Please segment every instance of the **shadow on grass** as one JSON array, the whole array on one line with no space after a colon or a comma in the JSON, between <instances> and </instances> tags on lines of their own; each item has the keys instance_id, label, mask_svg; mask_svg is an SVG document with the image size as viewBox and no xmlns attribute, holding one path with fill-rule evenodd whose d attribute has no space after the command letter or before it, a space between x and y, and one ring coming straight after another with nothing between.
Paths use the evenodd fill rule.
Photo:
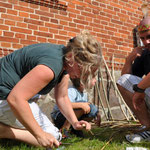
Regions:
<instances>
[{"instance_id":1,"label":"shadow on grass","mask_svg":"<svg viewBox=\"0 0 150 150\"><path fill-rule=\"evenodd\" d=\"M130 146L133 147L131 146L136 147L134 146L143 147L150 148L150 142L133 143L129 143L125 138L125 135L130 134L132 134L135 130L139 128L139 126L128 126L130 125L126 126L127 125L119 127L116 127L112 128L111 126L105 127L99 127L101 128L95 127L93 128L92 131L94 134L95 135L91 135L88 131L88 133L85 132L85 138L89 139L90 140L98 139L100 141L105 142L114 143L118 145L123 145L121 144L125 143Z\"/></svg>"}]
</instances>

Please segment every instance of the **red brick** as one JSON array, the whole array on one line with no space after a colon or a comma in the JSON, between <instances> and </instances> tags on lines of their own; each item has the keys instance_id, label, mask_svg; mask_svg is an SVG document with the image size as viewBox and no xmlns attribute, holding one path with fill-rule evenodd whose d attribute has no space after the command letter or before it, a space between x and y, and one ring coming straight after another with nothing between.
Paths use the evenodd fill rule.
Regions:
<instances>
[{"instance_id":1,"label":"red brick","mask_svg":"<svg viewBox=\"0 0 150 150\"><path fill-rule=\"evenodd\" d=\"M5 43L7 42L1 42L1 47L10 48L11 48L11 43L7 43L9 42Z\"/></svg>"},{"instance_id":2,"label":"red brick","mask_svg":"<svg viewBox=\"0 0 150 150\"><path fill-rule=\"evenodd\" d=\"M45 23L45 26L48 27L52 28L61 29L63 28L63 26L58 24L59 25L50 23Z\"/></svg>"},{"instance_id":3,"label":"red brick","mask_svg":"<svg viewBox=\"0 0 150 150\"><path fill-rule=\"evenodd\" d=\"M37 42L29 40L22 40L21 38L20 43L26 45L36 44Z\"/></svg>"},{"instance_id":4,"label":"red brick","mask_svg":"<svg viewBox=\"0 0 150 150\"><path fill-rule=\"evenodd\" d=\"M2 13L6 13L6 9L5 8L1 8L0 6L0 12Z\"/></svg>"},{"instance_id":5,"label":"red brick","mask_svg":"<svg viewBox=\"0 0 150 150\"><path fill-rule=\"evenodd\" d=\"M28 35L27 36L27 40L36 41L37 37L36 36Z\"/></svg>"},{"instance_id":6,"label":"red brick","mask_svg":"<svg viewBox=\"0 0 150 150\"><path fill-rule=\"evenodd\" d=\"M44 21L49 22L50 18L49 20L49 17L46 17L40 16L40 20Z\"/></svg>"},{"instance_id":7,"label":"red brick","mask_svg":"<svg viewBox=\"0 0 150 150\"><path fill-rule=\"evenodd\" d=\"M50 18L54 17L54 14L47 12L36 10L35 9L35 13L42 16L50 17Z\"/></svg>"},{"instance_id":8,"label":"red brick","mask_svg":"<svg viewBox=\"0 0 150 150\"><path fill-rule=\"evenodd\" d=\"M17 22L16 26L19 27L23 28L27 28L27 24L26 23L18 22Z\"/></svg>"},{"instance_id":9,"label":"red brick","mask_svg":"<svg viewBox=\"0 0 150 150\"><path fill-rule=\"evenodd\" d=\"M68 26L70 24L66 21L64 21L60 20L60 24L63 25Z\"/></svg>"},{"instance_id":10,"label":"red brick","mask_svg":"<svg viewBox=\"0 0 150 150\"><path fill-rule=\"evenodd\" d=\"M32 34L32 30L22 28L12 27L11 26L11 31L23 33L30 34Z\"/></svg>"},{"instance_id":11,"label":"red brick","mask_svg":"<svg viewBox=\"0 0 150 150\"><path fill-rule=\"evenodd\" d=\"M51 19L51 22L54 23L58 24L58 19Z\"/></svg>"},{"instance_id":12,"label":"red brick","mask_svg":"<svg viewBox=\"0 0 150 150\"><path fill-rule=\"evenodd\" d=\"M10 37L14 37L14 33L12 32L10 32L4 31L4 36Z\"/></svg>"},{"instance_id":13,"label":"red brick","mask_svg":"<svg viewBox=\"0 0 150 150\"><path fill-rule=\"evenodd\" d=\"M9 30L9 27L5 25L0 25L0 30Z\"/></svg>"},{"instance_id":14,"label":"red brick","mask_svg":"<svg viewBox=\"0 0 150 150\"><path fill-rule=\"evenodd\" d=\"M66 41L58 41L58 44L66 45Z\"/></svg>"},{"instance_id":15,"label":"red brick","mask_svg":"<svg viewBox=\"0 0 150 150\"><path fill-rule=\"evenodd\" d=\"M8 37L4 37L0 36L0 41L8 42L13 43L18 43L19 41L20 40Z\"/></svg>"},{"instance_id":16,"label":"red brick","mask_svg":"<svg viewBox=\"0 0 150 150\"><path fill-rule=\"evenodd\" d=\"M19 12L19 16L24 17L29 17L29 13L23 12Z\"/></svg>"},{"instance_id":17,"label":"red brick","mask_svg":"<svg viewBox=\"0 0 150 150\"><path fill-rule=\"evenodd\" d=\"M58 34L60 32L58 31L60 30L56 29L49 28L49 33Z\"/></svg>"},{"instance_id":18,"label":"red brick","mask_svg":"<svg viewBox=\"0 0 150 150\"><path fill-rule=\"evenodd\" d=\"M46 43L47 41L47 39L46 38L38 37L37 36L37 41L42 43Z\"/></svg>"},{"instance_id":19,"label":"red brick","mask_svg":"<svg viewBox=\"0 0 150 150\"><path fill-rule=\"evenodd\" d=\"M38 26L30 24L28 24L28 29L37 30L38 30Z\"/></svg>"},{"instance_id":20,"label":"red brick","mask_svg":"<svg viewBox=\"0 0 150 150\"><path fill-rule=\"evenodd\" d=\"M29 3L21 1L19 1L19 5L22 6L28 7L29 5Z\"/></svg>"},{"instance_id":21,"label":"red brick","mask_svg":"<svg viewBox=\"0 0 150 150\"><path fill-rule=\"evenodd\" d=\"M52 38L54 36L50 33L42 32L34 31L34 35L39 36L47 37Z\"/></svg>"},{"instance_id":22,"label":"red brick","mask_svg":"<svg viewBox=\"0 0 150 150\"><path fill-rule=\"evenodd\" d=\"M16 22L15 21L5 20L5 24L8 25L15 26Z\"/></svg>"},{"instance_id":23,"label":"red brick","mask_svg":"<svg viewBox=\"0 0 150 150\"><path fill-rule=\"evenodd\" d=\"M70 31L78 33L80 32L80 30L75 28L68 27L64 27L64 30L69 31Z\"/></svg>"},{"instance_id":24,"label":"red brick","mask_svg":"<svg viewBox=\"0 0 150 150\"><path fill-rule=\"evenodd\" d=\"M66 17L61 15L57 15L56 13L55 18L58 19L68 21L70 21L71 23L72 19L73 18Z\"/></svg>"},{"instance_id":25,"label":"red brick","mask_svg":"<svg viewBox=\"0 0 150 150\"><path fill-rule=\"evenodd\" d=\"M83 20L77 19L73 19L73 22L79 24L88 25L88 22Z\"/></svg>"},{"instance_id":26,"label":"red brick","mask_svg":"<svg viewBox=\"0 0 150 150\"><path fill-rule=\"evenodd\" d=\"M77 24L77 28L80 29L85 29L85 26L83 25Z\"/></svg>"},{"instance_id":27,"label":"red brick","mask_svg":"<svg viewBox=\"0 0 150 150\"><path fill-rule=\"evenodd\" d=\"M25 39L25 34L17 33L16 32L15 37L18 38Z\"/></svg>"},{"instance_id":28,"label":"red brick","mask_svg":"<svg viewBox=\"0 0 150 150\"><path fill-rule=\"evenodd\" d=\"M61 40L65 40L69 39L69 37L60 35L54 35L54 38L57 39Z\"/></svg>"},{"instance_id":29,"label":"red brick","mask_svg":"<svg viewBox=\"0 0 150 150\"><path fill-rule=\"evenodd\" d=\"M7 8L12 8L12 4L11 4L0 2L0 6Z\"/></svg>"},{"instance_id":30,"label":"red brick","mask_svg":"<svg viewBox=\"0 0 150 150\"><path fill-rule=\"evenodd\" d=\"M23 18L11 15L5 14L1 14L1 18L10 20L19 21L23 21Z\"/></svg>"},{"instance_id":31,"label":"red brick","mask_svg":"<svg viewBox=\"0 0 150 150\"><path fill-rule=\"evenodd\" d=\"M77 17L77 14L69 13L68 15L70 16L68 17L75 18Z\"/></svg>"},{"instance_id":32,"label":"red brick","mask_svg":"<svg viewBox=\"0 0 150 150\"><path fill-rule=\"evenodd\" d=\"M0 36L1 36L3 32L2 31L1 29L0 31Z\"/></svg>"},{"instance_id":33,"label":"red brick","mask_svg":"<svg viewBox=\"0 0 150 150\"><path fill-rule=\"evenodd\" d=\"M24 22L29 23L36 25L43 25L45 24L41 21L30 19L24 18Z\"/></svg>"},{"instance_id":34,"label":"red brick","mask_svg":"<svg viewBox=\"0 0 150 150\"><path fill-rule=\"evenodd\" d=\"M48 31L50 30L46 27L39 27L39 31L49 32Z\"/></svg>"},{"instance_id":35,"label":"red brick","mask_svg":"<svg viewBox=\"0 0 150 150\"><path fill-rule=\"evenodd\" d=\"M62 35L68 35L68 32L66 31L59 31L59 34Z\"/></svg>"},{"instance_id":36,"label":"red brick","mask_svg":"<svg viewBox=\"0 0 150 150\"><path fill-rule=\"evenodd\" d=\"M40 16L39 15L31 14L30 13L30 17L31 19L35 19L39 20Z\"/></svg>"},{"instance_id":37,"label":"red brick","mask_svg":"<svg viewBox=\"0 0 150 150\"><path fill-rule=\"evenodd\" d=\"M48 42L51 43L57 43L57 39L48 39Z\"/></svg>"},{"instance_id":38,"label":"red brick","mask_svg":"<svg viewBox=\"0 0 150 150\"><path fill-rule=\"evenodd\" d=\"M14 9L17 10L26 12L30 13L34 13L34 10L30 8L24 7L20 6L22 5L18 6L14 5Z\"/></svg>"},{"instance_id":39,"label":"red brick","mask_svg":"<svg viewBox=\"0 0 150 150\"><path fill-rule=\"evenodd\" d=\"M18 4L18 0L8 0L8 3L14 4ZM4 0L2 0L2 1L3 1Z\"/></svg>"},{"instance_id":40,"label":"red brick","mask_svg":"<svg viewBox=\"0 0 150 150\"><path fill-rule=\"evenodd\" d=\"M7 13L9 14L16 15L18 14L18 11L14 10L7 9Z\"/></svg>"},{"instance_id":41,"label":"red brick","mask_svg":"<svg viewBox=\"0 0 150 150\"><path fill-rule=\"evenodd\" d=\"M23 47L23 45L19 44L12 44L12 47L16 49L19 49Z\"/></svg>"}]
</instances>

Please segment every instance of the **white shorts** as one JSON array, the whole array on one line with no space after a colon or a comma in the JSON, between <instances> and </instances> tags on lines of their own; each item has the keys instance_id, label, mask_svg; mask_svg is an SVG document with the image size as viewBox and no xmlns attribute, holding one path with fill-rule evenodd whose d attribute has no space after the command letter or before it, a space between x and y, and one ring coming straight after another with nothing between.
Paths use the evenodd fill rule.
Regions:
<instances>
[{"instance_id":1,"label":"white shorts","mask_svg":"<svg viewBox=\"0 0 150 150\"><path fill-rule=\"evenodd\" d=\"M33 115L35 119L43 130L48 133L51 133L56 139L60 141L62 137L62 136L57 127L54 126L45 114L44 114L36 103L32 101L29 101L29 105L32 111ZM18 121L10 108L9 104L8 106L7 100L0 100L0 122L8 125L12 127L18 128L21 129L25 129L25 127Z\"/></svg>"},{"instance_id":2,"label":"white shorts","mask_svg":"<svg viewBox=\"0 0 150 150\"><path fill-rule=\"evenodd\" d=\"M125 74L123 75L118 79L117 84L118 84L123 87L127 90L131 92L132 93L134 93L133 88L132 88L134 84L137 84L143 79L134 75L129 74ZM150 108L150 88L147 88L145 91L145 101L148 108L149 110Z\"/></svg>"}]
</instances>

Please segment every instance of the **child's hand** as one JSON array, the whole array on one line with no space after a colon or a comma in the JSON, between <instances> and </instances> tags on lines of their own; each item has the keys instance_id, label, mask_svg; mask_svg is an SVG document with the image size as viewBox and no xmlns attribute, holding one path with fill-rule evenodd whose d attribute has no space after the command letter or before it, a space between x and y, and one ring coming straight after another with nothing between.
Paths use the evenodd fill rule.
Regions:
<instances>
[{"instance_id":1,"label":"child's hand","mask_svg":"<svg viewBox=\"0 0 150 150\"><path fill-rule=\"evenodd\" d=\"M84 114L88 114L90 112L90 108L89 103L81 103L81 107L84 112Z\"/></svg>"}]
</instances>

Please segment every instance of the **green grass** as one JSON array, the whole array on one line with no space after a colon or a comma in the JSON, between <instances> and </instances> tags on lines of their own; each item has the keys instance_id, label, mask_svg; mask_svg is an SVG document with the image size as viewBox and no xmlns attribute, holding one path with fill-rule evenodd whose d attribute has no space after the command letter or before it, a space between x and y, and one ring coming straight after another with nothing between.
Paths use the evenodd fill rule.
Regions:
<instances>
[{"instance_id":1,"label":"green grass","mask_svg":"<svg viewBox=\"0 0 150 150\"><path fill-rule=\"evenodd\" d=\"M117 127L108 125L100 128L96 127L91 128L94 134L93 136L90 132L86 132L84 131L85 138L78 138L74 136L73 135L70 139L64 140L62 140L62 143L67 143L59 147L59 150L102 150L125 150L127 146L128 147L144 147L150 150L150 142L145 142L138 144L132 144L127 142L124 136L129 133L131 133L132 130L135 129L135 126L124 125L120 126L121 125L115 126ZM43 148L39 148L30 146L21 142L3 139L4 140L0 140L0 150L46 150Z\"/></svg>"}]
</instances>

